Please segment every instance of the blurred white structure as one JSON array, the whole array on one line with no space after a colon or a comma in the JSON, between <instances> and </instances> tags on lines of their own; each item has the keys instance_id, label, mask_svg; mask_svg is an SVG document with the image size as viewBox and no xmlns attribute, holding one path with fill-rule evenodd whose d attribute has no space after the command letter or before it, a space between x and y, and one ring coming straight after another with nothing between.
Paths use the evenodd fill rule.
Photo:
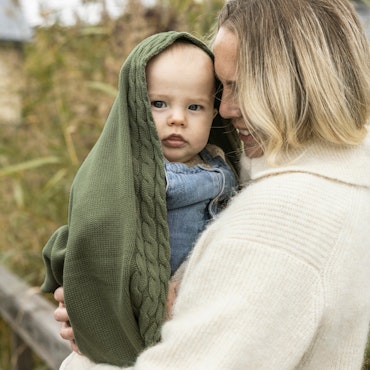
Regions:
<instances>
[{"instance_id":1,"label":"blurred white structure","mask_svg":"<svg viewBox=\"0 0 370 370\"><path fill-rule=\"evenodd\" d=\"M22 44L31 40L32 36L32 31L20 8L18 1L14 0L0 0L0 124L19 124L21 120L22 103L21 92L24 83L24 79L22 75L22 64L23 60L22 49Z\"/></svg>"},{"instance_id":2,"label":"blurred white structure","mask_svg":"<svg viewBox=\"0 0 370 370\"><path fill-rule=\"evenodd\" d=\"M359 16L361 20L364 25L368 39L370 40L370 6L359 0L355 0L357 1L354 1L355 7Z\"/></svg>"}]
</instances>

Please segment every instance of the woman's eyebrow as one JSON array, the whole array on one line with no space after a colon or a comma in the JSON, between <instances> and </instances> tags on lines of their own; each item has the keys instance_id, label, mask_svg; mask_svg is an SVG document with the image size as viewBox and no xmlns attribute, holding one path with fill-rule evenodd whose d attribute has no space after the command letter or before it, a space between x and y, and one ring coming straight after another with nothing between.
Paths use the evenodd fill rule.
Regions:
<instances>
[{"instance_id":1,"label":"woman's eyebrow","mask_svg":"<svg viewBox=\"0 0 370 370\"><path fill-rule=\"evenodd\" d=\"M230 87L236 87L236 81L234 80L224 80L224 82L222 78L220 78L216 73L216 77L222 84L222 85Z\"/></svg>"},{"instance_id":2,"label":"woman's eyebrow","mask_svg":"<svg viewBox=\"0 0 370 370\"><path fill-rule=\"evenodd\" d=\"M233 90L236 90L237 84L238 83L234 80L227 80L221 84L225 87L227 87Z\"/></svg>"},{"instance_id":3,"label":"woman's eyebrow","mask_svg":"<svg viewBox=\"0 0 370 370\"><path fill-rule=\"evenodd\" d=\"M237 84L235 80L227 80L226 82L225 80L225 85L229 86L230 87L235 88Z\"/></svg>"}]
</instances>

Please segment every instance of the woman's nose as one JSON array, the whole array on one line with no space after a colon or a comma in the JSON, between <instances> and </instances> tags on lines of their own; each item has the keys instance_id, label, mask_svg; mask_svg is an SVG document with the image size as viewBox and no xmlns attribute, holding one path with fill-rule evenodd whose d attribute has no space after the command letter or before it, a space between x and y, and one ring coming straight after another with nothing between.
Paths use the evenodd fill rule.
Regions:
<instances>
[{"instance_id":1,"label":"woman's nose","mask_svg":"<svg viewBox=\"0 0 370 370\"><path fill-rule=\"evenodd\" d=\"M226 119L236 118L241 116L241 112L239 108L239 106L236 101L236 97L232 96L231 94L227 94L223 93L221 99L221 100L219 108L219 112L222 117Z\"/></svg>"}]
</instances>

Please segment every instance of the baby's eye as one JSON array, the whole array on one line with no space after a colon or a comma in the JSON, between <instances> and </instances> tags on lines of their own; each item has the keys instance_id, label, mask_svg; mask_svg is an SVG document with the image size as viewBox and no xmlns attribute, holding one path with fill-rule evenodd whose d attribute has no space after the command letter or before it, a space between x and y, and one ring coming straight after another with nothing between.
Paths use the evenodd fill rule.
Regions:
<instances>
[{"instance_id":1,"label":"baby's eye","mask_svg":"<svg viewBox=\"0 0 370 370\"><path fill-rule=\"evenodd\" d=\"M152 107L157 108L162 108L166 107L166 105L164 101L152 101L151 104Z\"/></svg>"},{"instance_id":2,"label":"baby's eye","mask_svg":"<svg viewBox=\"0 0 370 370\"><path fill-rule=\"evenodd\" d=\"M196 104L192 104L190 105L189 105L188 109L191 110L196 111L201 109L203 107L200 105Z\"/></svg>"}]
</instances>

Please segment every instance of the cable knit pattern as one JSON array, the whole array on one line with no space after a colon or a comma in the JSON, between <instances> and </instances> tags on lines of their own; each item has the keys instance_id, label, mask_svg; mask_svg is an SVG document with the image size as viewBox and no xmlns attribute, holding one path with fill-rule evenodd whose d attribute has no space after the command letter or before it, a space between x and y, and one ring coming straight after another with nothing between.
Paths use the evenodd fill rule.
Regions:
<instances>
[{"instance_id":1,"label":"cable knit pattern","mask_svg":"<svg viewBox=\"0 0 370 370\"><path fill-rule=\"evenodd\" d=\"M140 43L131 53L122 67L119 79L119 91L100 137L79 170L73 182L70 200L68 225L61 228L51 237L43 252L47 274L42 290L51 293L62 284L65 290L65 299L78 346L82 352L95 361L119 365L133 364L139 352L160 340L160 330L165 314L165 306L170 270L169 260L170 256L166 205L164 160L151 112L151 108L147 93L145 71L147 61L178 39L185 39L201 48L213 58L212 54L204 44L188 33L170 32L154 35ZM224 144L229 152L235 150L236 133L228 126L217 130L217 144ZM213 129L220 124L216 121Z\"/></svg>"},{"instance_id":2,"label":"cable knit pattern","mask_svg":"<svg viewBox=\"0 0 370 370\"><path fill-rule=\"evenodd\" d=\"M360 370L363 359L370 319L370 134L358 147L343 147L315 143L304 151L296 153L280 167L269 167L264 158L241 160L248 173L248 184L200 237L189 260L174 308L173 318L163 326L161 342L143 352L131 369L144 370L257 370ZM95 363L73 353L62 365L62 370L112 370L117 368Z\"/></svg>"},{"instance_id":3,"label":"cable knit pattern","mask_svg":"<svg viewBox=\"0 0 370 370\"><path fill-rule=\"evenodd\" d=\"M160 325L163 319L168 277L166 272L161 274L161 271L167 271L169 254L167 247L168 233L167 228L166 213L163 205L165 201L163 171L162 162L158 163L153 159L162 157L161 148L154 125L147 125L151 121L150 104L147 97L145 71L141 66L146 65L145 59L153 56L148 53L148 48L153 48L157 53L168 45L168 41L159 39L156 44L152 38L140 44L133 53L136 63L130 63L131 68L127 71L128 87L128 96L133 97L129 103L129 117L136 117L131 130L131 141L140 145L132 145L133 150L132 154L135 171L141 175L134 178L135 190L142 195L137 206L137 239L135 260L138 267L133 271L131 283L132 291L138 294L137 300L133 296L133 302L138 313L138 320L140 333L144 340L144 345L148 346L158 341L160 337ZM157 265L161 267L158 271ZM121 77L126 80L125 76Z\"/></svg>"}]
</instances>

